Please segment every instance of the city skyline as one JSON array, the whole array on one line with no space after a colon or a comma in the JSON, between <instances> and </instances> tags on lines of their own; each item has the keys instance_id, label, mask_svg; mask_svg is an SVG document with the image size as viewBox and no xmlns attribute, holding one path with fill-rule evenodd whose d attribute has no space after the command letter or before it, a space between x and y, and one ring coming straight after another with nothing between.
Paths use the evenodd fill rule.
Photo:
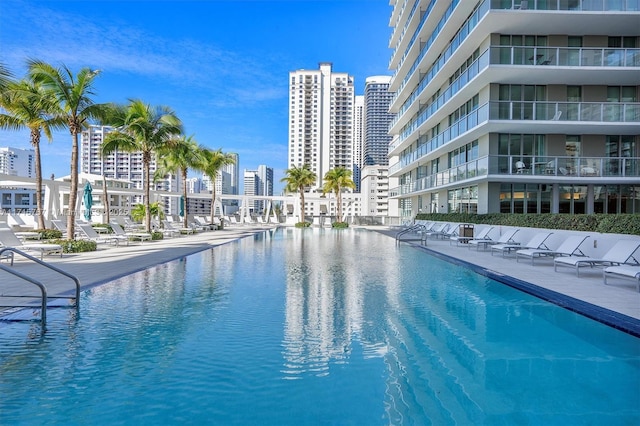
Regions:
<instances>
[{"instance_id":1,"label":"city skyline","mask_svg":"<svg viewBox=\"0 0 640 426\"><path fill-rule=\"evenodd\" d=\"M274 168L274 181L280 190L280 180L287 166L287 134L288 76L291 71L316 68L320 62L332 62L335 70L353 75L357 94L363 93L366 77L388 73L389 51L388 47L390 6L386 3L360 0L290 1L134 1L61 1L5 0L0 5L4 23L0 28L0 45L3 51L2 63L18 77L23 77L27 58L37 58L57 66L64 64L76 73L82 66L103 71L96 81L96 102L124 103L132 97L153 105L166 105L172 108L184 122L186 135L194 135L198 142L208 147L239 154L241 168L253 169L262 163ZM43 176L69 174L70 136L67 130L55 132L53 143L42 140ZM28 132L0 131L0 146L30 148Z\"/></svg>"}]
</instances>

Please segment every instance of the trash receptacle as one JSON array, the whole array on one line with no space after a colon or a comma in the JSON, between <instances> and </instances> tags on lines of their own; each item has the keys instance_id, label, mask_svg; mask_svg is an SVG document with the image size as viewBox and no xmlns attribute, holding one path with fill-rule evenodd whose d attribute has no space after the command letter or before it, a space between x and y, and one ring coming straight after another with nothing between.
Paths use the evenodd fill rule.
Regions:
<instances>
[{"instance_id":1,"label":"trash receptacle","mask_svg":"<svg viewBox=\"0 0 640 426\"><path fill-rule=\"evenodd\" d=\"M472 224L461 224L459 227L459 231L458 233L460 237L464 237L464 239L460 242L466 243L468 242L467 238L472 239L474 235L474 225Z\"/></svg>"}]
</instances>

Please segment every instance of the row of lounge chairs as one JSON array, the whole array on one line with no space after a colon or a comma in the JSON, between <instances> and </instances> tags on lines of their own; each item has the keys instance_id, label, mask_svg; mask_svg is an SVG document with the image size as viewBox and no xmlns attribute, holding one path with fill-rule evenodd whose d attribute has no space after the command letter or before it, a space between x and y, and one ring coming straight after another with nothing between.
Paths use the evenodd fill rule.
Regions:
<instances>
[{"instance_id":1,"label":"row of lounge chairs","mask_svg":"<svg viewBox=\"0 0 640 426\"><path fill-rule=\"evenodd\" d=\"M548 246L548 242L553 233L545 231L538 232L525 242L518 242L515 237L521 231L517 228L508 228L495 240L490 236L496 227L490 226L484 226L474 237L455 235L449 236L450 242L459 245L463 243L471 249L472 247L490 249L491 254L502 253L503 257L513 254L517 262L523 259L529 260L533 266L536 259L553 259L554 271L558 272L558 268L567 267L573 268L578 278L582 267L602 267L603 279L606 285L611 277L632 279L636 282L637 290L640 291L640 256L635 254L640 248L640 239L636 238L621 239L615 242L612 247L599 257L587 256L580 248L591 236L582 234L567 236L558 247L552 248ZM441 223L438 227L426 225L427 230L424 234L441 235L442 229L458 228L460 224L448 224L449 228Z\"/></svg>"}]
</instances>

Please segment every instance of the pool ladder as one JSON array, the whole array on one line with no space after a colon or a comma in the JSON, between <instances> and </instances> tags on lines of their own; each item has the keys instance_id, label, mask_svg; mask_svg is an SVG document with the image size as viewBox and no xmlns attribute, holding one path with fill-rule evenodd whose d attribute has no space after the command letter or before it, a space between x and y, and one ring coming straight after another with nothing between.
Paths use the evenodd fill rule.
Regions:
<instances>
[{"instance_id":1,"label":"pool ladder","mask_svg":"<svg viewBox=\"0 0 640 426\"><path fill-rule=\"evenodd\" d=\"M48 296L46 286L39 281L13 269L0 264L0 270L4 271L36 286L40 289L41 297L41 302L40 306L41 312L40 319L43 327L46 326L47 314L47 303L48 299L69 299L73 301L72 306L79 310L80 287L80 283L77 277L20 250L10 247L0 248L0 258L7 257L11 259L11 265L13 265L13 261L16 254L39 264L46 268L65 276L74 281L75 285L75 297L52 296ZM33 298L36 296L20 295L10 295L0 294L0 297L27 298ZM0 307L26 308L33 307L33 305L0 305Z\"/></svg>"},{"instance_id":2,"label":"pool ladder","mask_svg":"<svg viewBox=\"0 0 640 426\"><path fill-rule=\"evenodd\" d=\"M401 237L407 234L413 233L420 234L424 234L426 231L426 226L422 224L416 224L408 228L402 230L397 233L395 238L396 242L403 241ZM420 240L422 244L423 239L422 236Z\"/></svg>"}]
</instances>

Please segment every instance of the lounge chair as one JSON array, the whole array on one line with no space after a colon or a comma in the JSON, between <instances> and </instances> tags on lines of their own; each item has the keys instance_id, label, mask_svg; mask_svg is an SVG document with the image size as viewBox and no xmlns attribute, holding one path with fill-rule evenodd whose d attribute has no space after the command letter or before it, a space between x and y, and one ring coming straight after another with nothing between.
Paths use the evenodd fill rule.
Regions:
<instances>
[{"instance_id":1,"label":"lounge chair","mask_svg":"<svg viewBox=\"0 0 640 426\"><path fill-rule=\"evenodd\" d=\"M181 235L180 231L175 229L171 229L163 228L160 224L160 223L153 219L151 221L152 227L154 231L161 232L163 235L163 237L170 238Z\"/></svg>"},{"instance_id":2,"label":"lounge chair","mask_svg":"<svg viewBox=\"0 0 640 426\"><path fill-rule=\"evenodd\" d=\"M216 224L207 223L207 221L203 218L199 216L194 216L194 223L203 229L214 230L218 229L217 228Z\"/></svg>"},{"instance_id":3,"label":"lounge chair","mask_svg":"<svg viewBox=\"0 0 640 426\"><path fill-rule=\"evenodd\" d=\"M500 236L498 240L493 240L488 238L486 239L474 239L469 241L469 248L475 245L478 251L481 244L485 250L487 246L492 245L503 244L514 243L516 242L512 239L519 230L520 229L507 229L505 233Z\"/></svg>"},{"instance_id":4,"label":"lounge chair","mask_svg":"<svg viewBox=\"0 0 640 426\"><path fill-rule=\"evenodd\" d=\"M148 233L144 232L131 232L133 231L128 232L123 229L117 222L113 221L110 224L111 228L116 236L123 236L127 238L127 240L139 240L140 242L147 241L152 241L152 235Z\"/></svg>"},{"instance_id":5,"label":"lounge chair","mask_svg":"<svg viewBox=\"0 0 640 426\"><path fill-rule=\"evenodd\" d=\"M499 244L491 246L491 254L493 255L494 251L498 252L502 252L504 257L505 253L510 254L511 251L525 249L543 249L548 250L548 247L544 243L549 237L553 233L547 232L540 232L535 234L533 238L523 245L515 243Z\"/></svg>"},{"instance_id":6,"label":"lounge chair","mask_svg":"<svg viewBox=\"0 0 640 426\"><path fill-rule=\"evenodd\" d=\"M127 246L129 241L127 237L119 236L111 234L107 235L102 235L98 234L96 230L88 223L76 223L76 227L80 232L80 239L88 240L93 241L99 244L102 243L110 243L118 246L120 242L124 242Z\"/></svg>"},{"instance_id":7,"label":"lounge chair","mask_svg":"<svg viewBox=\"0 0 640 426\"><path fill-rule=\"evenodd\" d=\"M516 262L520 257L531 258L531 263L533 266L535 257L542 257L571 256L576 255L581 256L585 255L579 250L579 246L590 236L575 235L567 237L565 241L555 250L543 249L524 249L516 251Z\"/></svg>"},{"instance_id":8,"label":"lounge chair","mask_svg":"<svg viewBox=\"0 0 640 426\"><path fill-rule=\"evenodd\" d=\"M195 232L194 229L190 228L178 227L173 226L172 222L168 221L169 220L164 220L163 222L164 228L173 231L178 231L180 235L181 234L192 234Z\"/></svg>"},{"instance_id":9,"label":"lounge chair","mask_svg":"<svg viewBox=\"0 0 640 426\"><path fill-rule=\"evenodd\" d=\"M37 243L23 243L10 228L4 228L0 228L0 244L5 248L13 248L25 251L35 251L40 252L40 259L42 259L45 253L46 254L60 253L61 258L63 253L63 247L57 244ZM13 266L13 256L5 256L11 259L11 263Z\"/></svg>"},{"instance_id":10,"label":"lounge chair","mask_svg":"<svg viewBox=\"0 0 640 426\"><path fill-rule=\"evenodd\" d=\"M636 266L634 265L620 265L616 266L611 266L603 268L603 276L604 284L608 286L608 278L612 277L627 278L634 280L636 283L636 288L640 293L640 265Z\"/></svg>"},{"instance_id":11,"label":"lounge chair","mask_svg":"<svg viewBox=\"0 0 640 426\"><path fill-rule=\"evenodd\" d=\"M461 243L466 244L472 240L489 240L488 234L495 228L492 226L487 226L480 230L477 235L473 237L469 236L454 236L450 237L450 245L455 241L457 246Z\"/></svg>"},{"instance_id":12,"label":"lounge chair","mask_svg":"<svg viewBox=\"0 0 640 426\"><path fill-rule=\"evenodd\" d=\"M576 272L576 276L579 276L579 271L580 267L588 266L593 267L597 265L606 266L622 265L628 263L638 264L638 260L634 258L633 254L640 248L640 239L631 239L627 240L618 240L611 249L610 249L600 258L596 258L580 256L574 256L558 257L554 259L554 269L557 273L557 266L565 266L574 267Z\"/></svg>"}]
</instances>

